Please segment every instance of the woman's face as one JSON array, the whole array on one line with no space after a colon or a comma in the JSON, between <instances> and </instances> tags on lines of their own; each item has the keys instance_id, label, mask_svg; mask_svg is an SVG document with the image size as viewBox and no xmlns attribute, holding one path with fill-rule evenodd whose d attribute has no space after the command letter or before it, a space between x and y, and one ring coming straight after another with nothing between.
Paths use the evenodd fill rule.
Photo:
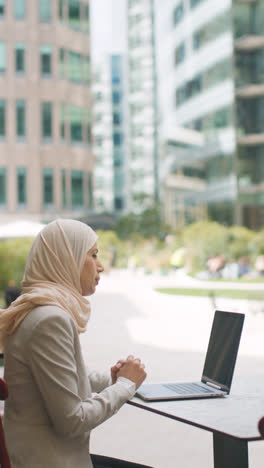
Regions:
<instances>
[{"instance_id":1,"label":"woman's face","mask_svg":"<svg viewBox=\"0 0 264 468\"><path fill-rule=\"evenodd\" d=\"M95 243L93 247L88 251L84 265L81 274L80 280L81 284L82 294L84 296L92 295L95 291L96 287L99 282L100 278L100 273L104 271L104 269L98 258L98 252L97 243Z\"/></svg>"}]
</instances>

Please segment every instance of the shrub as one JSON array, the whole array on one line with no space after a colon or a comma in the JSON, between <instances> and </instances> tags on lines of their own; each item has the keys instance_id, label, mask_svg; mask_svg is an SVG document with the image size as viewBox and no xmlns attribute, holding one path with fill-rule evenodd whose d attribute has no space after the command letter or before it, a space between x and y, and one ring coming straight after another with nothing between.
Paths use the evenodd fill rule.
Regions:
<instances>
[{"instance_id":1,"label":"shrub","mask_svg":"<svg viewBox=\"0 0 264 468\"><path fill-rule=\"evenodd\" d=\"M16 285L20 286L20 282L22 281L27 257L30 249L34 239L28 238L24 238L22 239L15 239L3 241L0 242L0 289L4 290L11 279L15 281Z\"/></svg>"}]
</instances>

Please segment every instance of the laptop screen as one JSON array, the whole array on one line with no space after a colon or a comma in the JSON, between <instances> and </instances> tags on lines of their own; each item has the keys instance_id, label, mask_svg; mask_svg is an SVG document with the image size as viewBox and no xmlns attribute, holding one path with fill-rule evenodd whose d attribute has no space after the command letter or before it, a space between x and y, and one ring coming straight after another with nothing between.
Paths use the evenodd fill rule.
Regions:
<instances>
[{"instance_id":1,"label":"laptop screen","mask_svg":"<svg viewBox=\"0 0 264 468\"><path fill-rule=\"evenodd\" d=\"M203 372L202 381L204 382L208 381L220 385L222 390L230 391L231 384L238 350L244 319L244 314L220 311L215 311L215 314L207 351Z\"/></svg>"}]
</instances>

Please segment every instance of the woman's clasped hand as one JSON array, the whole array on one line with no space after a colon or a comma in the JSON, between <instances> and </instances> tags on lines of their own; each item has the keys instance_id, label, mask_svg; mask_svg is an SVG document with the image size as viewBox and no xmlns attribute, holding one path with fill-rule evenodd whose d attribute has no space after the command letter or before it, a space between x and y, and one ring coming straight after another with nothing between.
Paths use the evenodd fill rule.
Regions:
<instances>
[{"instance_id":1,"label":"woman's clasped hand","mask_svg":"<svg viewBox=\"0 0 264 468\"><path fill-rule=\"evenodd\" d=\"M119 360L111 369L112 382L115 383L118 377L122 377L130 380L135 383L137 389L142 383L146 377L145 365L140 361L142 360L136 357L135 359L133 355L129 355L126 360Z\"/></svg>"}]
</instances>

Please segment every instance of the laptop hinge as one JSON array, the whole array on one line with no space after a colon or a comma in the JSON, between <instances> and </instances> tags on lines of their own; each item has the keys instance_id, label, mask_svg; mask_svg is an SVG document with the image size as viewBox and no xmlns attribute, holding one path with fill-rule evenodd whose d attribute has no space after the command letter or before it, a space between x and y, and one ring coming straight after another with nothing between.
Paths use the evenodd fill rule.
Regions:
<instances>
[{"instance_id":1,"label":"laptop hinge","mask_svg":"<svg viewBox=\"0 0 264 468\"><path fill-rule=\"evenodd\" d=\"M214 384L208 381L207 380L206 384L216 389L221 390L222 390L221 386Z\"/></svg>"}]
</instances>

